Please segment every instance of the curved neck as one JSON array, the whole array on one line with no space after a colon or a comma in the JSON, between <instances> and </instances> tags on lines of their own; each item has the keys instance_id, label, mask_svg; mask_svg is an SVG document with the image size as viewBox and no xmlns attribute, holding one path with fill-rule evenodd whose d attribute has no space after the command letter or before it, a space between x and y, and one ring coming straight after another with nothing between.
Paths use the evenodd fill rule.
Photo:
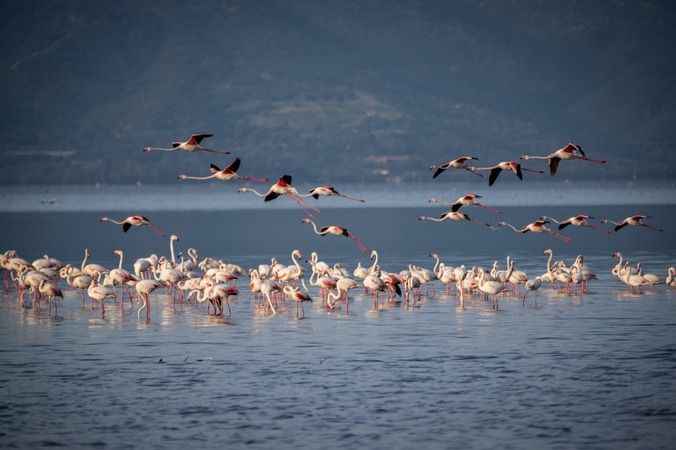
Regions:
<instances>
[{"instance_id":1,"label":"curved neck","mask_svg":"<svg viewBox=\"0 0 676 450\"><path fill-rule=\"evenodd\" d=\"M328 298L332 300L338 300L340 297L340 291L337 287L335 293L335 295L333 291L329 291L327 297Z\"/></svg>"},{"instance_id":2,"label":"curved neck","mask_svg":"<svg viewBox=\"0 0 676 450\"><path fill-rule=\"evenodd\" d=\"M322 235L321 234L318 229L315 222L309 219L308 220L308 221L312 226L315 233L315 234L320 235Z\"/></svg>"},{"instance_id":3,"label":"curved neck","mask_svg":"<svg viewBox=\"0 0 676 450\"><path fill-rule=\"evenodd\" d=\"M81 271L85 269L84 268L88 259L88 253L85 249L85 255L82 261L81 266Z\"/></svg>"},{"instance_id":4,"label":"curved neck","mask_svg":"<svg viewBox=\"0 0 676 450\"><path fill-rule=\"evenodd\" d=\"M550 273L552 272L552 265L551 265L553 257L553 253L551 252L549 252L549 254L547 262L547 272Z\"/></svg>"},{"instance_id":5,"label":"curved neck","mask_svg":"<svg viewBox=\"0 0 676 450\"><path fill-rule=\"evenodd\" d=\"M172 239L170 239L170 246L171 260L174 265L176 264L176 261L174 247L174 240Z\"/></svg>"},{"instance_id":6,"label":"curved neck","mask_svg":"<svg viewBox=\"0 0 676 450\"><path fill-rule=\"evenodd\" d=\"M119 254L119 260L118 269L121 270L122 270L123 262L124 253L121 251Z\"/></svg>"},{"instance_id":7,"label":"curved neck","mask_svg":"<svg viewBox=\"0 0 676 450\"><path fill-rule=\"evenodd\" d=\"M435 261L435 265L434 266L433 271L437 277L439 277L439 273L438 270L440 262L440 259L438 255L434 253L433 257Z\"/></svg>"},{"instance_id":8,"label":"curved neck","mask_svg":"<svg viewBox=\"0 0 676 450\"><path fill-rule=\"evenodd\" d=\"M379 260L379 256L377 251L375 250L373 250L374 259L373 262L369 268L369 272L373 272L378 264Z\"/></svg>"},{"instance_id":9,"label":"curved neck","mask_svg":"<svg viewBox=\"0 0 676 450\"><path fill-rule=\"evenodd\" d=\"M298 260L297 261L296 253L292 252L291 257L293 263L300 273L301 267Z\"/></svg>"}]
</instances>

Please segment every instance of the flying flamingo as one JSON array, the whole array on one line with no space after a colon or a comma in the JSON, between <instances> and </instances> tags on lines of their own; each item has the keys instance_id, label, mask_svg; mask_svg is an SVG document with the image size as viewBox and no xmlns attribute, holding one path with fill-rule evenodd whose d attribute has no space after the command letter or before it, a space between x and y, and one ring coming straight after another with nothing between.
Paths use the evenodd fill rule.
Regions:
<instances>
[{"instance_id":1,"label":"flying flamingo","mask_svg":"<svg viewBox=\"0 0 676 450\"><path fill-rule=\"evenodd\" d=\"M435 178L445 171L449 169L463 169L471 173L480 177L483 177L483 175L476 173L474 168L466 165L470 160L476 160L480 159L473 156L462 156L452 160L448 161L440 164L431 166L430 169L435 171L433 174L433 178Z\"/></svg>"},{"instance_id":2,"label":"flying flamingo","mask_svg":"<svg viewBox=\"0 0 676 450\"><path fill-rule=\"evenodd\" d=\"M538 159L543 160L547 160L551 176L556 174L560 161L565 160L574 160L574 159L587 161L599 164L605 164L608 162L604 160L596 160L588 158L579 144L569 143L563 147L545 156L531 156L525 154L521 156L522 160Z\"/></svg>"},{"instance_id":3,"label":"flying flamingo","mask_svg":"<svg viewBox=\"0 0 676 450\"><path fill-rule=\"evenodd\" d=\"M308 218L302 219L302 223L311 224L313 228L315 234L322 236L331 235L348 237L354 241L360 251L364 253L369 250L367 246L363 243L363 241L356 236L345 228L337 225L331 225L323 227L319 230L315 222Z\"/></svg>"},{"instance_id":4,"label":"flying flamingo","mask_svg":"<svg viewBox=\"0 0 676 450\"><path fill-rule=\"evenodd\" d=\"M307 211L319 212L317 208L307 206L298 192L292 185L292 177L289 175L282 175L264 194L252 188L243 187L237 190L241 193L248 192L263 198L265 202L271 201L282 195L286 195L294 200Z\"/></svg>"},{"instance_id":5,"label":"flying flamingo","mask_svg":"<svg viewBox=\"0 0 676 450\"><path fill-rule=\"evenodd\" d=\"M226 182L236 180L250 181L260 183L265 183L269 181L266 177L261 178L250 176L243 176L236 173L239 169L241 162L240 158L235 158L235 160L226 167L222 169L214 164L210 164L210 169L211 175L201 177L199 176L190 176L182 174L178 176L178 179L183 180L204 180L215 179Z\"/></svg>"},{"instance_id":6,"label":"flying flamingo","mask_svg":"<svg viewBox=\"0 0 676 450\"><path fill-rule=\"evenodd\" d=\"M144 216L138 215L133 215L126 218L119 220L111 219L107 217L103 217L99 219L100 222L105 223L111 223L119 225L122 225L123 232L128 232L130 228L135 227L147 226L157 234L162 236L165 234L163 230L157 226L151 223L150 219Z\"/></svg>"},{"instance_id":7,"label":"flying flamingo","mask_svg":"<svg viewBox=\"0 0 676 450\"><path fill-rule=\"evenodd\" d=\"M491 225L474 220L470 219L470 218L467 214L460 211L447 211L439 216L438 218L426 216L419 216L417 219L421 221L444 222L449 220L456 222L466 222L475 223L486 226L492 229Z\"/></svg>"},{"instance_id":8,"label":"flying flamingo","mask_svg":"<svg viewBox=\"0 0 676 450\"><path fill-rule=\"evenodd\" d=\"M594 219L594 217L588 215L582 214L578 214L578 215L570 217L562 221L546 216L542 216L543 219L549 220L554 223L558 224L558 229L561 230L570 225L581 227L587 227L597 229L594 225L587 222Z\"/></svg>"},{"instance_id":9,"label":"flying flamingo","mask_svg":"<svg viewBox=\"0 0 676 450\"><path fill-rule=\"evenodd\" d=\"M144 152L159 151L170 152L179 151L192 152L201 151L213 153L228 154L232 152L215 150L204 147L201 144L204 139L212 137L214 134L200 133L193 134L186 140L182 142L172 142L172 148L151 147L149 146L143 149Z\"/></svg>"},{"instance_id":10,"label":"flying flamingo","mask_svg":"<svg viewBox=\"0 0 676 450\"><path fill-rule=\"evenodd\" d=\"M455 212L459 210L462 206L476 206L480 207L485 208L495 213L499 213L499 211L493 208L487 206L477 201L479 199L484 197L480 195L475 193L469 193L460 197L453 203L451 207L451 211Z\"/></svg>"},{"instance_id":11,"label":"flying flamingo","mask_svg":"<svg viewBox=\"0 0 676 450\"><path fill-rule=\"evenodd\" d=\"M621 222L617 222L610 220L606 218L601 220L602 223L609 223L615 225L614 230L616 232L623 228L627 226L639 226L648 228L657 231L663 232L664 230L648 224L644 222L651 216L637 214L626 218ZM611 233L611 231L608 232Z\"/></svg>"},{"instance_id":12,"label":"flying flamingo","mask_svg":"<svg viewBox=\"0 0 676 450\"><path fill-rule=\"evenodd\" d=\"M526 225L520 229L518 229L511 224L504 222L500 222L496 225L509 228L515 232L523 234L530 232L537 233L547 233L556 238L566 243L570 243L571 238L563 235L557 232L552 230L545 225L551 223L551 221L544 218L540 218L535 221Z\"/></svg>"},{"instance_id":13,"label":"flying flamingo","mask_svg":"<svg viewBox=\"0 0 676 450\"><path fill-rule=\"evenodd\" d=\"M523 180L523 176L522 172L524 171L543 174L543 171L530 169L520 166L522 165L515 161L505 161L497 163L493 166L483 167L474 167L473 170L481 171L482 170L490 170L489 181L489 186L493 185L502 171L503 170L509 170L513 172L520 180Z\"/></svg>"},{"instance_id":14,"label":"flying flamingo","mask_svg":"<svg viewBox=\"0 0 676 450\"><path fill-rule=\"evenodd\" d=\"M323 186L318 186L310 190L308 194L303 195L303 197L313 197L314 199L318 199L321 197L325 197L336 196L359 202L365 203L365 200L356 198L349 196L343 194L337 191L333 186L327 185L321 185Z\"/></svg>"}]
</instances>

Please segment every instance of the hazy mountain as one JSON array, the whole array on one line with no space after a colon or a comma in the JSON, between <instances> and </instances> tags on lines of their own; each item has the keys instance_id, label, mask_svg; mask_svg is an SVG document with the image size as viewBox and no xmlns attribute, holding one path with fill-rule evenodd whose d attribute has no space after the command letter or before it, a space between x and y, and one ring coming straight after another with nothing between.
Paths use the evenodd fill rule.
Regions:
<instances>
[{"instance_id":1,"label":"hazy mountain","mask_svg":"<svg viewBox=\"0 0 676 450\"><path fill-rule=\"evenodd\" d=\"M562 165L561 176L626 176L674 178L676 158L669 148L676 138L676 68L672 57L676 20L669 2L647 1L565 2L527 1L311 1L96 1L2 1L0 72L4 110L0 124L2 183L174 182L177 173L206 173L210 155L142 154L144 144L165 145L194 131L214 132L213 147L234 148L243 159L242 172L278 177L283 171L305 180L428 179L428 164L467 152L479 155L485 163L516 157L525 151L543 154L575 139L593 156L612 160L607 168L577 164Z\"/></svg>"}]
</instances>

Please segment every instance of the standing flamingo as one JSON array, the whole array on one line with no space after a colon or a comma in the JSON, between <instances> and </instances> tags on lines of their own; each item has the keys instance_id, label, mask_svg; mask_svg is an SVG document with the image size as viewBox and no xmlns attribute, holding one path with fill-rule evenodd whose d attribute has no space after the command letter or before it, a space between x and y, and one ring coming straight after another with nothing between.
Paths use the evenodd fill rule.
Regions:
<instances>
[{"instance_id":1,"label":"standing flamingo","mask_svg":"<svg viewBox=\"0 0 676 450\"><path fill-rule=\"evenodd\" d=\"M179 151L192 152L201 151L213 153L230 154L230 151L221 151L203 147L201 144L203 140L214 136L213 134L203 133L197 133L191 135L188 139L182 142L173 142L171 148L152 147L148 146L143 149L144 152L159 151L170 152Z\"/></svg>"},{"instance_id":2,"label":"standing flamingo","mask_svg":"<svg viewBox=\"0 0 676 450\"><path fill-rule=\"evenodd\" d=\"M283 289L284 294L291 300L296 302L296 319L304 318L303 302L312 302L312 298L308 294L303 292L299 289L286 284Z\"/></svg>"},{"instance_id":3,"label":"standing flamingo","mask_svg":"<svg viewBox=\"0 0 676 450\"><path fill-rule=\"evenodd\" d=\"M100 222L105 223L111 223L119 225L122 225L122 230L126 233L132 227L136 227L147 226L157 233L163 236L164 232L160 228L153 224L151 222L147 217L139 215L133 215L126 218L120 220L116 220L105 217L99 218Z\"/></svg>"},{"instance_id":4,"label":"standing flamingo","mask_svg":"<svg viewBox=\"0 0 676 450\"><path fill-rule=\"evenodd\" d=\"M530 169L520 166L522 165L515 161L504 161L496 164L492 166L484 167L476 167L472 170L482 171L480 170L486 170L490 171L489 180L489 186L492 186L495 182L500 174L504 170L509 170L513 172L520 180L523 180L523 171L543 174L543 171Z\"/></svg>"},{"instance_id":5,"label":"standing flamingo","mask_svg":"<svg viewBox=\"0 0 676 450\"><path fill-rule=\"evenodd\" d=\"M550 228L545 225L552 222L544 218L540 218L535 221L526 225L520 229L513 226L513 225L503 221L498 223L497 226L507 227L514 231L514 232L524 234L529 232L538 233L547 233L556 238L570 244L571 238L570 238L550 229Z\"/></svg>"},{"instance_id":6,"label":"standing flamingo","mask_svg":"<svg viewBox=\"0 0 676 450\"><path fill-rule=\"evenodd\" d=\"M525 154L521 156L522 160L538 159L543 160L547 160L550 172L550 175L554 176L556 174L560 161L565 160L582 160L600 164L605 164L608 162L604 160L596 160L588 158L579 144L569 143L567 145L545 156L531 156Z\"/></svg>"},{"instance_id":7,"label":"standing flamingo","mask_svg":"<svg viewBox=\"0 0 676 450\"><path fill-rule=\"evenodd\" d=\"M476 173L474 168L466 165L468 162L474 160L478 160L479 158L473 156L469 156L461 156L453 160L448 161L437 165L432 165L429 169L434 170L433 177L434 178L438 177L440 174L449 169L462 169L480 177L483 177L483 175Z\"/></svg>"},{"instance_id":8,"label":"standing flamingo","mask_svg":"<svg viewBox=\"0 0 676 450\"><path fill-rule=\"evenodd\" d=\"M261 183L265 183L269 181L266 177L261 178L250 176L242 176L237 173L239 169L241 162L240 158L236 158L230 165L222 169L214 164L210 164L210 169L211 175L201 177L199 176L190 176L182 174L178 176L178 179L183 180L204 180L215 179L226 182L236 180L249 181Z\"/></svg>"},{"instance_id":9,"label":"standing flamingo","mask_svg":"<svg viewBox=\"0 0 676 450\"><path fill-rule=\"evenodd\" d=\"M663 232L664 230L648 224L644 221L651 216L637 214L626 218L621 222L617 222L610 220L606 218L601 220L602 223L609 223L615 225L614 230L616 232L627 226L639 226L648 228L656 231ZM611 231L608 232L611 233Z\"/></svg>"},{"instance_id":10,"label":"standing flamingo","mask_svg":"<svg viewBox=\"0 0 676 450\"><path fill-rule=\"evenodd\" d=\"M326 185L321 185L323 186L318 186L310 190L307 194L303 195L303 197L313 197L314 199L318 199L321 197L325 197L336 196L355 201L365 203L365 200L356 198L343 194L339 192L332 186Z\"/></svg>"},{"instance_id":11,"label":"standing flamingo","mask_svg":"<svg viewBox=\"0 0 676 450\"><path fill-rule=\"evenodd\" d=\"M163 286L159 281L153 280L141 280L135 283L135 289L138 295L143 301L142 306L138 309L137 314L137 318L140 319L141 311L146 310L146 321L150 322L151 317L150 304L150 296L153 291Z\"/></svg>"},{"instance_id":12,"label":"standing flamingo","mask_svg":"<svg viewBox=\"0 0 676 450\"><path fill-rule=\"evenodd\" d=\"M311 224L313 228L315 234L322 236L331 235L348 237L354 241L360 251L364 253L368 251L368 247L356 236L345 228L337 225L331 225L323 227L320 229L318 229L316 223L312 220L308 218L302 219L302 223Z\"/></svg>"}]
</instances>

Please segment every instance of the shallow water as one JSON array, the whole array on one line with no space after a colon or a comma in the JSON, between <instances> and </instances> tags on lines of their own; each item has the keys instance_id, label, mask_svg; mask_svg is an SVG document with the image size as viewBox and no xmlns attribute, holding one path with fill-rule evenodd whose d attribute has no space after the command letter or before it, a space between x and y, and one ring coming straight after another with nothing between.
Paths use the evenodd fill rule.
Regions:
<instances>
[{"instance_id":1,"label":"shallow water","mask_svg":"<svg viewBox=\"0 0 676 450\"><path fill-rule=\"evenodd\" d=\"M230 321L210 318L203 306L173 305L165 294L154 295L151 324L136 320L135 310L110 303L103 321L98 310L81 309L78 293L68 291L58 320L17 306L14 292L0 300L0 438L7 447L130 448L175 447L224 448L410 448L416 444L428 448L494 448L496 443L505 448L670 448L676 436L676 293L661 286L634 296L609 274L610 252L617 249L659 276L676 258L675 234L632 229L611 237L596 230L570 230L570 246L544 236L521 236L503 230L491 232L472 225L419 223L414 217L439 211L425 206L384 207L373 209L322 209L320 223L349 223L368 245L381 251L383 268L394 271L411 262L431 267L430 251L439 251L448 264L491 264L493 259L515 254L520 268L532 276L544 272L544 247L568 258L582 252L600 278L585 296L568 296L545 288L523 308L521 299L503 298L497 313L479 299L468 301L464 310L437 285L437 295L410 309L399 306L373 311L371 300L355 291L349 317L342 311L326 312L319 301L305 307L306 319L295 320L293 306L274 317L258 316L242 281ZM189 247L248 266L277 257L287 264L289 249L318 250L323 260L353 265L360 256L349 240L313 237L296 209L157 212L152 219L180 235L179 251ZM78 264L85 245L93 250L93 261L113 265L112 249L125 248L128 262L147 252L168 253L167 241L143 229L124 234L116 227L96 223L103 210L83 213L2 213L1 249L12 247L31 259L46 253ZM505 219L524 224L539 214L569 216L580 207L544 205L534 215L533 208L503 207ZM640 205L665 227L676 215L672 205ZM593 214L623 217L640 206L585 206ZM489 212L468 210L479 219L490 220Z\"/></svg>"}]
</instances>

